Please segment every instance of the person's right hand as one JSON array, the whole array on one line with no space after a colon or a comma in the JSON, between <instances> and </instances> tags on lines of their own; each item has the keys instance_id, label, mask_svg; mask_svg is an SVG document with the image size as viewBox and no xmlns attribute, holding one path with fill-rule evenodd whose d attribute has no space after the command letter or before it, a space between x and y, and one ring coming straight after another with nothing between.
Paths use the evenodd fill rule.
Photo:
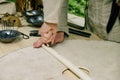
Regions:
<instances>
[{"instance_id":1,"label":"person's right hand","mask_svg":"<svg viewBox=\"0 0 120 80\"><path fill-rule=\"evenodd\" d=\"M36 41L33 45L35 48L38 48L42 46L42 44L50 44L48 45L52 46L56 44L64 41L64 32L60 32L60 30L58 33L57 28L57 24L49 23L44 23L41 27L39 31L39 32L41 35L40 39Z\"/></svg>"},{"instance_id":2,"label":"person's right hand","mask_svg":"<svg viewBox=\"0 0 120 80\"><path fill-rule=\"evenodd\" d=\"M54 39L57 32L57 24L51 23L44 23L40 29L39 32L40 33L42 38L48 41L47 42L47 43L52 42L53 42Z\"/></svg>"},{"instance_id":3,"label":"person's right hand","mask_svg":"<svg viewBox=\"0 0 120 80\"><path fill-rule=\"evenodd\" d=\"M55 37L57 32L57 24L49 23L43 23L43 24L40 29L39 32L41 36L41 38L32 45L35 47L39 47L43 44L49 44L47 43L54 44Z\"/></svg>"}]
</instances>

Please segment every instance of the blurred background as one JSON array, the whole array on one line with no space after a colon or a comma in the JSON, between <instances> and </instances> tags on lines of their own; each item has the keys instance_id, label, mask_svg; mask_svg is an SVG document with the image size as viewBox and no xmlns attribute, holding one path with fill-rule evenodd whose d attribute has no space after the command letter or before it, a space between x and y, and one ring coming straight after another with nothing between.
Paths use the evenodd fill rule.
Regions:
<instances>
[{"instance_id":1,"label":"blurred background","mask_svg":"<svg viewBox=\"0 0 120 80\"><path fill-rule=\"evenodd\" d=\"M69 6L68 10L69 8L68 12L71 14L73 14L77 16L84 17L85 17L85 16L84 12L85 14L84 10L86 5L86 0L69 0ZM7 0L10 1L15 2L17 0Z\"/></svg>"}]
</instances>

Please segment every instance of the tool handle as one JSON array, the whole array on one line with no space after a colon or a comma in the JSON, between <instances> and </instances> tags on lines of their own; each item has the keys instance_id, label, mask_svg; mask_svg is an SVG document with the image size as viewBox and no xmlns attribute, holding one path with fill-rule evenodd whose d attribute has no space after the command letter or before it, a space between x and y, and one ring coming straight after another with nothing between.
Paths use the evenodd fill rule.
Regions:
<instances>
[{"instance_id":1,"label":"tool handle","mask_svg":"<svg viewBox=\"0 0 120 80\"><path fill-rule=\"evenodd\" d=\"M44 49L54 57L63 64L67 67L75 74L80 78L83 80L92 80L89 76L79 69L77 68L79 67L77 67L69 61L62 56L57 53L59 52L57 52L53 49L44 45L42 45L43 50Z\"/></svg>"},{"instance_id":2,"label":"tool handle","mask_svg":"<svg viewBox=\"0 0 120 80\"><path fill-rule=\"evenodd\" d=\"M76 30L69 28L69 33L75 34L78 35L85 37L89 37L88 38L92 35L89 33L85 32Z\"/></svg>"}]
</instances>

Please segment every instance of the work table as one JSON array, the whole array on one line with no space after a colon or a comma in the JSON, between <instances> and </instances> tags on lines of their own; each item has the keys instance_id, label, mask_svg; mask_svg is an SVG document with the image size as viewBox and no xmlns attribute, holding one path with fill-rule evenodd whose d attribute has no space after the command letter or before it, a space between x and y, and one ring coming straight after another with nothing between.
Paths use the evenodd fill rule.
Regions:
<instances>
[{"instance_id":1,"label":"work table","mask_svg":"<svg viewBox=\"0 0 120 80\"><path fill-rule=\"evenodd\" d=\"M0 56L4 55L12 51L20 49L25 47L32 46L34 42L39 38L37 37L29 37L31 38L26 40L21 38L20 40L18 39L11 43L1 43L0 41ZM21 22L23 26L24 27L19 27L18 30L19 31L24 33L28 35L29 35L30 30L38 30L39 28L40 27L29 26L29 25L25 20L23 17L20 17ZM15 7L14 3L8 3L10 4L6 4L0 5L3 7L0 8L2 11L1 10L2 13L0 14L6 13L8 11L11 15L11 13L15 13ZM84 37L72 34L71 33L68 39L77 39L92 40L102 40L95 35L93 33L92 36L89 38ZM68 14L68 21L71 21L76 24L80 24L84 25L84 19L78 18L77 16ZM2 26L0 23L0 30L2 30ZM5 9L3 9L4 6ZM9 6L10 9L8 9ZM0 16L4 16L2 15L0 15Z\"/></svg>"},{"instance_id":2,"label":"work table","mask_svg":"<svg viewBox=\"0 0 120 80\"><path fill-rule=\"evenodd\" d=\"M11 43L4 43L0 42L0 56L4 55L12 51L20 49L25 47L32 46L34 42L38 39L39 39L39 37L35 37L31 36L30 37L29 39L23 39L21 35L21 38L17 39ZM70 40L73 39L77 39L92 40L102 40L95 35L93 33L92 35L90 38L79 36L74 34L70 34L69 38L66 39ZM19 27L18 30L19 31L24 33L28 35L29 35L30 31L33 30L39 30L39 27L34 27L26 25L22 26L24 27ZM2 30L2 24L0 27L0 30Z\"/></svg>"}]
</instances>

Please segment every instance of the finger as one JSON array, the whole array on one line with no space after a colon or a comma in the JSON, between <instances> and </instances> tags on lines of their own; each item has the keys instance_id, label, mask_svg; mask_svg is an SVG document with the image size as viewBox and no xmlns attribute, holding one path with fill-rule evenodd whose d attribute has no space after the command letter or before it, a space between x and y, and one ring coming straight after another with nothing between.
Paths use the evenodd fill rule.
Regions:
<instances>
[{"instance_id":1,"label":"finger","mask_svg":"<svg viewBox=\"0 0 120 80\"><path fill-rule=\"evenodd\" d=\"M43 34L43 38L44 37L49 39L53 34L52 31L50 31L48 32Z\"/></svg>"},{"instance_id":2,"label":"finger","mask_svg":"<svg viewBox=\"0 0 120 80\"><path fill-rule=\"evenodd\" d=\"M51 40L47 42L49 42L50 46L54 46L56 44L64 41L64 33L63 32L59 32L57 33L53 33L51 37Z\"/></svg>"},{"instance_id":3,"label":"finger","mask_svg":"<svg viewBox=\"0 0 120 80\"><path fill-rule=\"evenodd\" d=\"M44 22L39 31L40 34L46 33L51 30L51 29L52 28L45 23Z\"/></svg>"},{"instance_id":4,"label":"finger","mask_svg":"<svg viewBox=\"0 0 120 80\"><path fill-rule=\"evenodd\" d=\"M36 41L33 45L34 48L38 48L42 46L43 42L41 39L40 37L40 39Z\"/></svg>"},{"instance_id":5,"label":"finger","mask_svg":"<svg viewBox=\"0 0 120 80\"><path fill-rule=\"evenodd\" d=\"M55 37L55 39L53 45L55 45L56 44L64 41L64 33L60 33L62 32L58 33L57 33Z\"/></svg>"},{"instance_id":6,"label":"finger","mask_svg":"<svg viewBox=\"0 0 120 80\"><path fill-rule=\"evenodd\" d=\"M51 47L54 43L55 39L55 35L52 35L49 39L45 39L43 36L43 40L46 42L43 43L49 44Z\"/></svg>"},{"instance_id":7,"label":"finger","mask_svg":"<svg viewBox=\"0 0 120 80\"><path fill-rule=\"evenodd\" d=\"M34 48L38 48L42 46L42 44L47 44L48 42L46 38L42 37L40 39L36 41L33 45Z\"/></svg>"},{"instance_id":8,"label":"finger","mask_svg":"<svg viewBox=\"0 0 120 80\"><path fill-rule=\"evenodd\" d=\"M55 38L56 34L55 33L52 37L51 42L51 46L53 46L55 42Z\"/></svg>"}]
</instances>

